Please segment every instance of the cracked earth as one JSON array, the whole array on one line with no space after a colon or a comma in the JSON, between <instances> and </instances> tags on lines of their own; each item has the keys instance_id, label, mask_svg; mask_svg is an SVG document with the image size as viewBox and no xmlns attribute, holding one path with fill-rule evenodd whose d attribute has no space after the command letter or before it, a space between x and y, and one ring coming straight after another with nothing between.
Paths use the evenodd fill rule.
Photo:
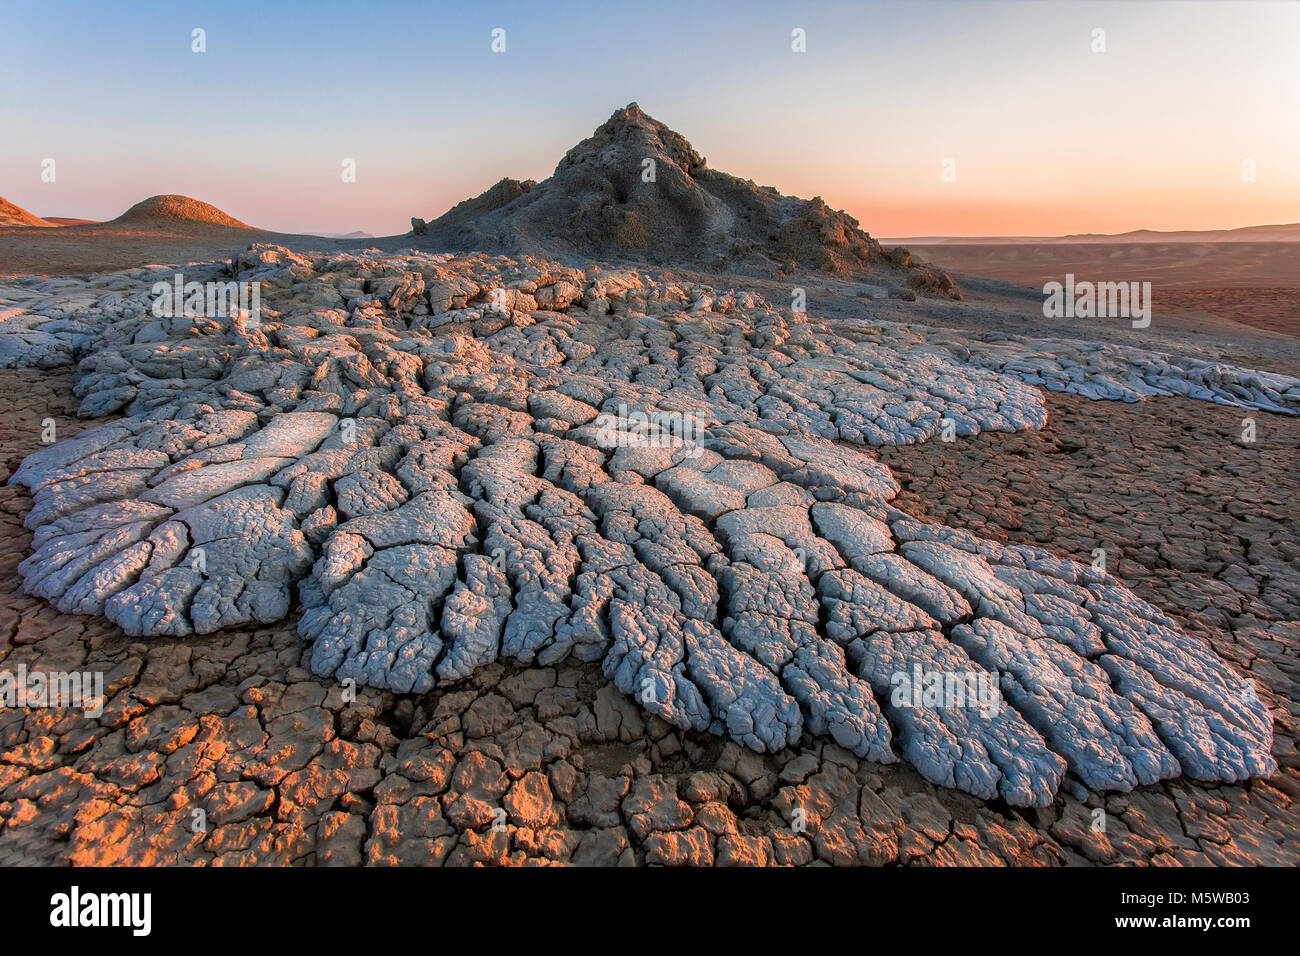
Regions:
<instances>
[{"instance_id":1,"label":"cracked earth","mask_svg":"<svg viewBox=\"0 0 1300 956\"><path fill-rule=\"evenodd\" d=\"M490 259L314 262L266 249L237 264L273 284L271 321L254 330L146 318L125 290L101 290L57 317L29 286L15 335L27 364L72 371L6 371L5 464L21 483L4 488L6 669L104 671L109 700L99 721L59 708L0 712L0 854L12 862L611 863L1294 862L1296 573L1294 457L1297 401L1295 380L1110 347L1043 347L1003 336L984 343L884 324L822 327L741 294L677 288L634 275L589 276ZM993 717L892 704L890 675L917 665L997 673L1005 702ZM699 443L621 441L614 408L691 414L704 425ZM122 416L78 435L74 388L84 414ZM1233 444L1244 413L1259 422L1255 446ZM1095 547L1114 552L1113 577L1088 566ZM54 416L62 442L42 448L40 421Z\"/></svg>"}]
</instances>

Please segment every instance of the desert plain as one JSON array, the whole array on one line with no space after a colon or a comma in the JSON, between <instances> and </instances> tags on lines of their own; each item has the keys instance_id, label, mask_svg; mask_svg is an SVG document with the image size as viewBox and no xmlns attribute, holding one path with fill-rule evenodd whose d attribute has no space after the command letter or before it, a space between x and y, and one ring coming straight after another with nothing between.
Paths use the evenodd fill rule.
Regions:
<instances>
[{"instance_id":1,"label":"desert plain","mask_svg":"<svg viewBox=\"0 0 1300 956\"><path fill-rule=\"evenodd\" d=\"M0 860L9 864L1292 865L1300 858L1296 739L1300 584L1296 455L1300 445L1300 244L1286 238L878 244L845 214L711 170L687 141L631 104L571 150L546 182L507 181L400 236L355 240L267 233L185 197L154 197L111 223L41 224L12 213L0 232L0 494L3 669L103 674L103 713L58 706L0 709ZM1151 320L1046 318L1041 285L1069 274L1153 283ZM156 315L151 291L178 271L198 281L261 282L262 317ZM898 677L919 667L994 681L997 708L931 706L897 697ZM686 423L650 437L635 424Z\"/></svg>"}]
</instances>

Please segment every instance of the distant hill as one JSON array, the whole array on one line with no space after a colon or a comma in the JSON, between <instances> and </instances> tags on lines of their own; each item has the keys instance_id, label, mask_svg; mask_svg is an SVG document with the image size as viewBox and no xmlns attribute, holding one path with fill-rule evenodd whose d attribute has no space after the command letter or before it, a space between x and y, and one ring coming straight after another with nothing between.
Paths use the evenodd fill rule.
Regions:
<instances>
[{"instance_id":1,"label":"distant hill","mask_svg":"<svg viewBox=\"0 0 1300 956\"><path fill-rule=\"evenodd\" d=\"M919 245L1052 244L1176 243L1249 242L1300 242L1300 223L1242 227L1229 230L1207 230L1161 231L1145 229L1116 234L1075 234L1057 237L1012 236L1008 237L968 237L936 236L889 239L881 241Z\"/></svg>"},{"instance_id":2,"label":"distant hill","mask_svg":"<svg viewBox=\"0 0 1300 956\"><path fill-rule=\"evenodd\" d=\"M1104 242L1108 243L1125 242L1273 242L1283 241L1290 242L1300 241L1300 223L1242 227L1230 230L1174 231L1138 230L1113 235L1083 234L1066 236L1053 240L1057 242Z\"/></svg>"},{"instance_id":3,"label":"distant hill","mask_svg":"<svg viewBox=\"0 0 1300 956\"><path fill-rule=\"evenodd\" d=\"M352 239L375 238L373 234L359 230L343 234L327 233L318 234L323 238L346 239Z\"/></svg>"},{"instance_id":4,"label":"distant hill","mask_svg":"<svg viewBox=\"0 0 1300 956\"><path fill-rule=\"evenodd\" d=\"M0 228L0 275L30 274L57 275L132 268L144 263L182 263L231 256L258 242L293 242L296 248L334 247L339 241L312 237L288 236L253 228L207 203L180 195L162 195L143 200L112 221L79 221L45 222L50 228Z\"/></svg>"},{"instance_id":5,"label":"distant hill","mask_svg":"<svg viewBox=\"0 0 1300 956\"><path fill-rule=\"evenodd\" d=\"M50 227L52 223L35 215L0 197L0 226L39 227Z\"/></svg>"},{"instance_id":6,"label":"distant hill","mask_svg":"<svg viewBox=\"0 0 1300 956\"><path fill-rule=\"evenodd\" d=\"M151 197L134 205L122 215L111 221L110 225L124 225L139 226L175 223L197 224L245 229L253 228L207 203L184 196L170 194Z\"/></svg>"}]
</instances>

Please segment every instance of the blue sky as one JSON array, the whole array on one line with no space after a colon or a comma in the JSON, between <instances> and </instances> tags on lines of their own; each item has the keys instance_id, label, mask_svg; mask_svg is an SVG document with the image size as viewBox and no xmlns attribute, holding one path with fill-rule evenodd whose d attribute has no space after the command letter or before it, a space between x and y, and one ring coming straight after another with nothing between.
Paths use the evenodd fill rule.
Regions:
<instances>
[{"instance_id":1,"label":"blue sky","mask_svg":"<svg viewBox=\"0 0 1300 956\"><path fill-rule=\"evenodd\" d=\"M98 3L0 1L0 195L38 214L110 219L145 196L171 191L201 198L252 224L290 231L395 233L414 215L432 217L505 176L544 179L564 152L629 100L687 136L714 167L850 210L874 234L1049 234L1141 228L1220 228L1300 218L1300 2L1026 2L973 0L857 3L490 3L340 2ZM807 33L807 53L792 53L789 33L797 26ZM491 30L506 29L506 53L491 53ZM1239 170L1247 157L1256 163L1257 181L1243 184ZM205 29L207 52L191 52L191 30ZM356 160L357 182L339 178L343 159ZM56 182L40 181L45 158L56 160ZM945 158L956 159L956 182L940 178ZM1106 52L1089 48L1097 27L1106 30Z\"/></svg>"}]
</instances>

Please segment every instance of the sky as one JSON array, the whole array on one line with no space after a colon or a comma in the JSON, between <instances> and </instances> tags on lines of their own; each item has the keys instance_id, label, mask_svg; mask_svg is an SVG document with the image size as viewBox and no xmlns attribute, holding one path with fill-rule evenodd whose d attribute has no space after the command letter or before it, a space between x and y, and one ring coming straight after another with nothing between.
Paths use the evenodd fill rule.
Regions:
<instances>
[{"instance_id":1,"label":"sky","mask_svg":"<svg viewBox=\"0 0 1300 956\"><path fill-rule=\"evenodd\" d=\"M1211 229L1300 221L1300 3L1295 0L1076 2L977 0L770 3L655 0L547 3L222 0L216 3L0 1L0 195L39 215L108 220L151 194L178 193L201 199L252 225L286 232L394 234L408 230L411 215L431 219L504 177L545 179L563 154L629 101L686 136L713 167L851 212L873 236L1052 235L1137 229ZM492 52L492 31L505 30L505 52ZM205 30L205 53L192 51L194 29ZM804 31L806 51L791 50L795 29ZM355 163L355 182L342 181L346 160Z\"/></svg>"}]
</instances>

